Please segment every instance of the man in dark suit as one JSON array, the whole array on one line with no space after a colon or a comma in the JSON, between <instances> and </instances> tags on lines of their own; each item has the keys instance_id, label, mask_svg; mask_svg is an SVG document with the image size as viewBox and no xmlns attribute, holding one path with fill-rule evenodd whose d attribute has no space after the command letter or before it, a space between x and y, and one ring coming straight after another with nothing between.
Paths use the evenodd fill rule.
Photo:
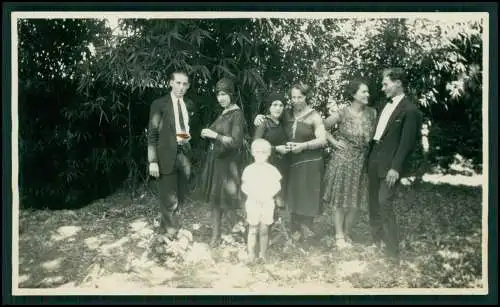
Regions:
<instances>
[{"instance_id":1,"label":"man in dark suit","mask_svg":"<svg viewBox=\"0 0 500 307\"><path fill-rule=\"evenodd\" d=\"M174 214L179 206L184 200L188 182L191 172L191 166L188 156L190 149L189 115L188 108L191 102L184 96L189 87L189 77L185 72L181 71L172 72L169 84L172 90L169 94L156 100L151 103L148 133L148 152L149 174L158 179L158 186L160 202L160 231L172 239L176 234L178 225L174 220Z\"/></svg>"},{"instance_id":2,"label":"man in dark suit","mask_svg":"<svg viewBox=\"0 0 500 307\"><path fill-rule=\"evenodd\" d=\"M389 100L381 110L368 159L369 197L369 216L373 239L378 247L384 242L386 246L385 254L398 265L400 259L398 227L392 201L395 193L395 189L406 169L408 159L418 140L419 131L421 127L421 113L416 105L405 93L405 88L407 84L407 76L401 68L394 68L383 71L382 90Z\"/></svg>"}]
</instances>

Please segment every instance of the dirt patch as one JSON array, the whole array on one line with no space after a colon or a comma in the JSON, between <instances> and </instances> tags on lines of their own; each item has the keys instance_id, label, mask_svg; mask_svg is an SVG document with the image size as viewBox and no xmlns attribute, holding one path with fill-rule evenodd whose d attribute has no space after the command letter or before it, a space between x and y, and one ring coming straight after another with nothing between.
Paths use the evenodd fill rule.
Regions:
<instances>
[{"instance_id":1,"label":"dirt patch","mask_svg":"<svg viewBox=\"0 0 500 307\"><path fill-rule=\"evenodd\" d=\"M184 230L193 236L187 243L179 243L179 251L165 255L154 250L158 240L156 233L157 204L155 198L145 189L141 196L133 200L125 193L119 193L93 203L83 209L56 211L41 210L37 211L25 210L20 213L19 260L19 288L89 288L131 290L161 288L243 289L257 292L263 289L323 289L330 292L340 288L467 288L482 287L481 212L481 188L420 183L414 186L404 186L397 196L396 209L402 236L403 262L400 268L394 269L375 248L371 248L367 213L363 213L356 229L356 241L351 248L339 251L333 247L332 226L328 217L323 216L315 220L315 237L304 243L289 241L283 231L287 225L274 225L272 232L273 243L270 249L270 262L263 264L246 266L241 260L245 253L244 234L232 232L237 220L237 214L224 221L224 244L216 249L208 248L210 226L207 206L192 201L181 212ZM282 214L281 222L286 223L286 215Z\"/></svg>"}]
</instances>

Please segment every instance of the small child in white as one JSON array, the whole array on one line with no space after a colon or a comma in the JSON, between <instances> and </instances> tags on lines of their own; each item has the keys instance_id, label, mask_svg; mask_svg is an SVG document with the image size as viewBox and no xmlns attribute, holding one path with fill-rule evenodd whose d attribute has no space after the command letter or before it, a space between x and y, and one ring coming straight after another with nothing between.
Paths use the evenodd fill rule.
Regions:
<instances>
[{"instance_id":1,"label":"small child in white","mask_svg":"<svg viewBox=\"0 0 500 307\"><path fill-rule=\"evenodd\" d=\"M248 259L251 263L256 258L257 240L258 236L260 241L259 258L266 262L267 258L267 251L269 239L269 230L270 226L273 222L275 205L275 198L280 190L281 186L280 181L282 176L276 167L267 162L272 150L271 144L266 139L255 139L251 145L251 152L255 161L244 169L242 176L242 191L246 194L247 198L245 205L246 215L249 226L247 245L248 249Z\"/></svg>"}]
</instances>

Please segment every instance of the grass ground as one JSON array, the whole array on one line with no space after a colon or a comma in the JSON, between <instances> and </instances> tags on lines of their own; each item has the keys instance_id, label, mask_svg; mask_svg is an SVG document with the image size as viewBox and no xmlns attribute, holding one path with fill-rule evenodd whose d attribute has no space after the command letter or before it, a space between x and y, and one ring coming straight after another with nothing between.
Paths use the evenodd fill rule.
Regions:
<instances>
[{"instance_id":1,"label":"grass ground","mask_svg":"<svg viewBox=\"0 0 500 307\"><path fill-rule=\"evenodd\" d=\"M254 291L284 288L305 292L309 289L331 293L341 288L469 288L482 287L482 254L481 241L482 187L457 186L422 182L409 186L402 186L397 195L396 209L402 237L403 262L400 268L393 268L375 249L371 248L367 213L363 213L355 230L357 239L352 248L340 251L333 248L332 227L326 214L315 220L316 239L292 246L288 240L278 238L270 248L270 263L248 266L239 261L245 249L243 235L231 233L234 218L224 221L224 244L216 249L210 249L207 244L210 233L208 207L196 202L190 202L181 212L184 228L192 233L194 239L175 256L160 257L156 252L155 219L157 215L156 199L149 189L144 189L135 200L126 193L120 192L95 202L82 209L57 211L41 210L22 210L19 217L19 288L89 288L132 290L143 288L191 288L236 289ZM273 231L275 235L283 234L276 225Z\"/></svg>"}]
</instances>

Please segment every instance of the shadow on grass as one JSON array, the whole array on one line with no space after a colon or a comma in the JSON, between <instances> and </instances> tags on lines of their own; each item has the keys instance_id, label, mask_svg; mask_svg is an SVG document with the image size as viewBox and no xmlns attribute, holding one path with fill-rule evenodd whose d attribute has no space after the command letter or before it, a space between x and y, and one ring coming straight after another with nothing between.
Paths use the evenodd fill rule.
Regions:
<instances>
[{"instance_id":1,"label":"shadow on grass","mask_svg":"<svg viewBox=\"0 0 500 307\"><path fill-rule=\"evenodd\" d=\"M243 235L230 235L235 216L224 220L225 244L211 251L207 244L210 232L208 208L193 201L181 212L184 227L193 232L194 242L190 248L190 255L183 260L167 258L159 262L151 251L157 207L155 199L147 192L133 202L125 193L118 193L79 210L47 211L22 211L20 217L19 256L19 288L88 287L134 289L157 287L184 288L245 289L254 290L275 288L304 289L309 288L334 290L341 288L428 288L481 287L481 216L482 212L481 187L456 186L422 182L400 187L395 202L395 210L401 230L403 265L396 269L384 261L382 255L369 246L371 242L367 212L363 212L355 229L356 241L353 248L340 251L333 247L333 227L326 216L316 218L315 225L316 237L307 242L291 246L282 236L270 247L271 261L265 265L249 266L242 264L241 257L245 251ZM272 234L280 234L275 226Z\"/></svg>"}]
</instances>

